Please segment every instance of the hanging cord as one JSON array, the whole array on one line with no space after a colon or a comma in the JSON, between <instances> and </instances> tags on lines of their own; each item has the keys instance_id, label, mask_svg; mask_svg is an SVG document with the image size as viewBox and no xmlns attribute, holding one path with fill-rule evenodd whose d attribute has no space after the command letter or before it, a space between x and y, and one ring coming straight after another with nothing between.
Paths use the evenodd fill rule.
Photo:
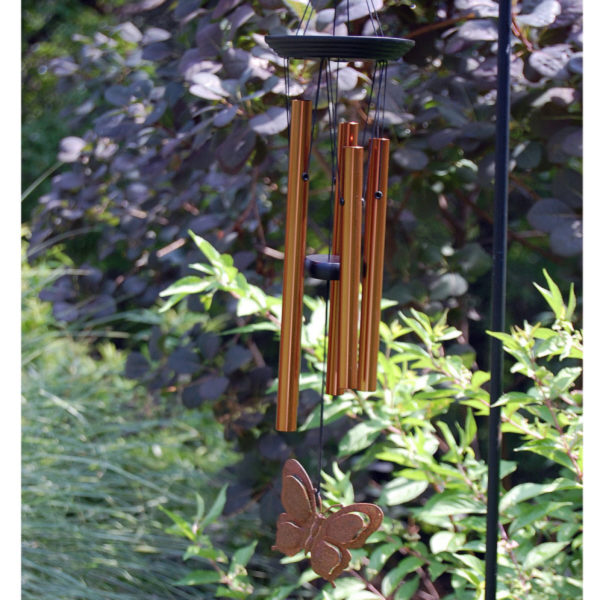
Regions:
<instances>
[{"instance_id":1,"label":"hanging cord","mask_svg":"<svg viewBox=\"0 0 600 600\"><path fill-rule=\"evenodd\" d=\"M333 85L330 61L327 61L326 74L326 88L328 109L331 161L332 166L331 175L329 227L328 252L328 256L331 256L332 240L333 203L335 202L335 181L337 169L337 142L335 134L335 114L336 104L332 106L333 90ZM326 368L322 373L320 403L319 432L318 449L318 465L317 486L315 489L316 495L320 498L322 480L323 454L324 422L324 403L326 372ZM327 284L327 291L325 301L325 317L323 341L323 365L327 366L327 341L329 306L330 282L328 279Z\"/></svg>"},{"instance_id":2,"label":"hanging cord","mask_svg":"<svg viewBox=\"0 0 600 600\"><path fill-rule=\"evenodd\" d=\"M369 5L370 4L369 0L367 0L367 4L368 14L373 31L376 36L380 35L379 34L375 21L373 17L373 14Z\"/></svg>"},{"instance_id":3,"label":"hanging cord","mask_svg":"<svg viewBox=\"0 0 600 600\"><path fill-rule=\"evenodd\" d=\"M313 13L313 8L312 4L310 0L308 0L308 1L303 12L301 19L296 30L295 35L298 35L303 24L306 16L307 11L310 7L310 12L308 16L308 20L306 26L307 28ZM305 27L304 33L306 33L306 29Z\"/></svg>"},{"instance_id":4,"label":"hanging cord","mask_svg":"<svg viewBox=\"0 0 600 600\"><path fill-rule=\"evenodd\" d=\"M383 101L381 117L381 128L385 127L385 114L387 91L388 65L388 61L383 61Z\"/></svg>"},{"instance_id":5,"label":"hanging cord","mask_svg":"<svg viewBox=\"0 0 600 600\"><path fill-rule=\"evenodd\" d=\"M374 32L375 36L383 36L383 31L381 23L376 9L374 4L374 0L367 0L367 7L369 12L369 16ZM377 22L377 27L376 27L373 19L373 15Z\"/></svg>"},{"instance_id":6,"label":"hanging cord","mask_svg":"<svg viewBox=\"0 0 600 600\"><path fill-rule=\"evenodd\" d=\"M372 82L367 105L365 126L363 130L361 146L365 147L366 135L368 127L370 112L374 90L375 86L376 88L377 75L379 63L376 60L372 77ZM364 167L363 188L363 198L367 203L366 191L368 180L368 167L370 160L372 144L369 141L367 152L367 160Z\"/></svg>"},{"instance_id":7,"label":"hanging cord","mask_svg":"<svg viewBox=\"0 0 600 600\"><path fill-rule=\"evenodd\" d=\"M288 137L288 145L290 138L290 114L291 110L290 105L290 59L285 57L284 62L284 84L286 100L287 131Z\"/></svg>"},{"instance_id":8,"label":"hanging cord","mask_svg":"<svg viewBox=\"0 0 600 600\"><path fill-rule=\"evenodd\" d=\"M346 22L348 35L350 32L350 16L349 1L351 0L347 0L347 20Z\"/></svg>"},{"instance_id":9,"label":"hanging cord","mask_svg":"<svg viewBox=\"0 0 600 600\"><path fill-rule=\"evenodd\" d=\"M375 114L373 122L372 137L380 137L380 114L382 84L384 71L383 62L380 69L379 76L377 82L376 101L375 108Z\"/></svg>"},{"instance_id":10,"label":"hanging cord","mask_svg":"<svg viewBox=\"0 0 600 600\"><path fill-rule=\"evenodd\" d=\"M378 66L378 62L375 62L375 65L373 73L371 87L368 100L367 106L365 126L363 130L362 141L361 145L364 147L365 146L366 134L368 128L369 118L372 101L374 90L376 83L377 74Z\"/></svg>"},{"instance_id":11,"label":"hanging cord","mask_svg":"<svg viewBox=\"0 0 600 600\"><path fill-rule=\"evenodd\" d=\"M319 66L316 95L315 96L315 101L313 109L312 117L311 136L309 148L308 162L309 166L312 153L313 144L317 128L317 112L318 108L319 98L323 69L326 59L322 57ZM308 177L308 173L305 173L302 175Z\"/></svg>"}]
</instances>

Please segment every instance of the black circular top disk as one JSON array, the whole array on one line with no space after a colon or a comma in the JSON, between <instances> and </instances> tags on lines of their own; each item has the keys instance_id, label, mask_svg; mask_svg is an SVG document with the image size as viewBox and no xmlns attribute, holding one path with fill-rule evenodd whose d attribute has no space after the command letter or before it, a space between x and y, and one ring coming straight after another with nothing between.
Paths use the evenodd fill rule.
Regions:
<instances>
[{"instance_id":1,"label":"black circular top disk","mask_svg":"<svg viewBox=\"0 0 600 600\"><path fill-rule=\"evenodd\" d=\"M414 45L414 41L409 39L377 36L343 36L321 35L269 35L265 37L266 43L280 56L286 58L311 59L327 58L342 60L394 60L399 58L410 50Z\"/></svg>"}]
</instances>

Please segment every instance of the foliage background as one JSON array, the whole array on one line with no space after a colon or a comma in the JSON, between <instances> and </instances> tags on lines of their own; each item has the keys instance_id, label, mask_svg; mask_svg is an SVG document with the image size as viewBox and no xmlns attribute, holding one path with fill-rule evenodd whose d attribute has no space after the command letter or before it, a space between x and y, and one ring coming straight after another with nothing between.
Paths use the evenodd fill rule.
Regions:
<instances>
[{"instance_id":1,"label":"foliage background","mask_svg":"<svg viewBox=\"0 0 600 600\"><path fill-rule=\"evenodd\" d=\"M218 477L231 480L225 512L230 515L258 504L258 517L272 526L279 491L270 485L286 455L303 453L314 441L314 431L284 438L273 432L273 379L277 357L277 334L262 323L253 299L243 302L221 287L209 301L180 287L180 305L157 315L158 294L181 277L196 273L187 266L208 259L189 239L188 229L205 238L268 297L280 293L286 167L281 64L263 48L260 35L294 25L299 5L276 2L146 2L34 3L23 4L23 220L29 225L28 256L33 265L46 260L55 245L68 268L47 279L39 299L51 303L55 332L87 340L91 354L100 361L103 344L110 340L125 359L125 376L140 383L156 411L209 412L244 458ZM388 34L414 37L417 46L391 74L387 106L388 131L395 149L392 168L384 296L398 302L383 315L388 323L399 309L414 308L435 319L444 309L459 334L446 350L470 368L487 368L486 321L490 272L494 89L494 2L458 0L451 2L388 2L380 15ZM509 323L551 321L553 315L531 285L545 267L557 282L573 282L581 290L581 2L563 0L517 3L514 47L511 197L509 256ZM328 218L326 173L314 172L309 247L316 252L326 249ZM355 64L342 70L342 116L360 116L367 70ZM305 419L315 407L318 365L308 357L300 408ZM315 94L315 67L295 65L293 93ZM521 458L521 468L507 485L537 480L554 473ZM327 427L327 452L334 458L351 421L343 420ZM352 12L351 31L368 33L368 20L357 3ZM326 130L322 119L316 154L327 157ZM508 390L525 391L526 379L507 377ZM318 29L330 26L331 14L319 5ZM519 442L509 432L505 442L507 460ZM324 293L316 282L307 282L310 295ZM462 414L450 405L449 421ZM486 443L484 429L477 434L480 446ZM308 303L307 319L316 307Z\"/></svg>"}]
</instances>

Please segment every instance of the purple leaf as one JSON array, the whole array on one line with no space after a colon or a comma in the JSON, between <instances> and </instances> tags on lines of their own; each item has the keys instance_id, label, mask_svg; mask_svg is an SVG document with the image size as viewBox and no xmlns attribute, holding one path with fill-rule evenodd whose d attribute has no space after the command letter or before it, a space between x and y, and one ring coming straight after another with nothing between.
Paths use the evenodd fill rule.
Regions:
<instances>
[{"instance_id":1,"label":"purple leaf","mask_svg":"<svg viewBox=\"0 0 600 600\"><path fill-rule=\"evenodd\" d=\"M83 149L86 145L86 142L81 138L73 136L69 136L62 139L59 148L58 159L63 162L76 162L80 156Z\"/></svg>"},{"instance_id":2,"label":"purple leaf","mask_svg":"<svg viewBox=\"0 0 600 600\"><path fill-rule=\"evenodd\" d=\"M130 379L140 379L150 371L150 364L146 358L139 352L134 351L128 355L125 368L125 376Z\"/></svg>"},{"instance_id":3,"label":"purple leaf","mask_svg":"<svg viewBox=\"0 0 600 600\"><path fill-rule=\"evenodd\" d=\"M68 76L73 74L80 68L75 62L70 59L66 58L55 58L50 61L49 65L54 74L58 76Z\"/></svg>"},{"instance_id":4,"label":"purple leaf","mask_svg":"<svg viewBox=\"0 0 600 600\"><path fill-rule=\"evenodd\" d=\"M114 85L107 88L104 95L106 100L110 103L116 106L123 106L129 103L132 97L132 95L128 87L121 85Z\"/></svg>"},{"instance_id":5,"label":"purple leaf","mask_svg":"<svg viewBox=\"0 0 600 600\"><path fill-rule=\"evenodd\" d=\"M213 23L208 25L199 26L195 38L199 55L203 58L214 58L218 56L220 52L222 44L222 32L218 24Z\"/></svg>"},{"instance_id":6,"label":"purple leaf","mask_svg":"<svg viewBox=\"0 0 600 600\"><path fill-rule=\"evenodd\" d=\"M162 42L153 42L145 46L142 52L142 58L145 60L153 61L157 62L163 60L168 57L172 54L172 50L169 44Z\"/></svg>"},{"instance_id":7,"label":"purple leaf","mask_svg":"<svg viewBox=\"0 0 600 600\"><path fill-rule=\"evenodd\" d=\"M561 11L561 6L558 0L544 0L536 6L531 13L521 14L516 17L517 23L522 26L523 25L534 27L546 27L552 24Z\"/></svg>"},{"instance_id":8,"label":"purple leaf","mask_svg":"<svg viewBox=\"0 0 600 600\"><path fill-rule=\"evenodd\" d=\"M229 124L233 120L237 113L238 107L236 106L231 106L217 113L214 118L213 122L216 127L223 127Z\"/></svg>"},{"instance_id":9,"label":"purple leaf","mask_svg":"<svg viewBox=\"0 0 600 600\"><path fill-rule=\"evenodd\" d=\"M477 19L479 20L474 20L468 21L460 27L457 34L459 38L469 41L497 41L498 36L496 23L490 20Z\"/></svg>"},{"instance_id":10,"label":"purple leaf","mask_svg":"<svg viewBox=\"0 0 600 600\"><path fill-rule=\"evenodd\" d=\"M115 30L124 41L132 43L137 43L142 40L142 34L139 30L134 24L130 22L126 22L116 27Z\"/></svg>"},{"instance_id":11,"label":"purple leaf","mask_svg":"<svg viewBox=\"0 0 600 600\"><path fill-rule=\"evenodd\" d=\"M426 154L420 150L408 148L404 147L394 152L393 157L394 161L402 167L409 170L422 170L428 163L428 158Z\"/></svg>"},{"instance_id":12,"label":"purple leaf","mask_svg":"<svg viewBox=\"0 0 600 600\"><path fill-rule=\"evenodd\" d=\"M216 151L216 155L222 170L226 173L231 174L236 174L247 161L254 149L256 141L256 134L244 124L234 128L224 142L220 144Z\"/></svg>"},{"instance_id":13,"label":"purple leaf","mask_svg":"<svg viewBox=\"0 0 600 600\"><path fill-rule=\"evenodd\" d=\"M288 124L287 119L287 109L280 107L269 107L265 113L253 117L249 122L250 127L256 132L263 135L272 135L280 132L286 129Z\"/></svg>"},{"instance_id":14,"label":"purple leaf","mask_svg":"<svg viewBox=\"0 0 600 600\"><path fill-rule=\"evenodd\" d=\"M220 78L212 73L204 72L193 74L192 79L193 85L190 86L190 93L201 98L211 100L220 100L223 98L228 96L230 94L225 89Z\"/></svg>"},{"instance_id":15,"label":"purple leaf","mask_svg":"<svg viewBox=\"0 0 600 600\"><path fill-rule=\"evenodd\" d=\"M145 45L158 42L162 42L167 40L171 38L171 33L167 30L155 27L149 27L144 33L142 40L142 44Z\"/></svg>"},{"instance_id":16,"label":"purple leaf","mask_svg":"<svg viewBox=\"0 0 600 600\"><path fill-rule=\"evenodd\" d=\"M527 214L527 218L532 227L545 232L550 232L564 219L571 219L575 216L571 208L566 204L560 200L555 198L542 198L533 205Z\"/></svg>"},{"instance_id":17,"label":"purple leaf","mask_svg":"<svg viewBox=\"0 0 600 600\"><path fill-rule=\"evenodd\" d=\"M571 56L571 47L567 44L556 44L533 52L529 58L529 64L540 74L545 77L560 79L564 79L567 73L565 68Z\"/></svg>"},{"instance_id":18,"label":"purple leaf","mask_svg":"<svg viewBox=\"0 0 600 600\"><path fill-rule=\"evenodd\" d=\"M232 36L236 30L247 22L254 14L254 10L250 5L244 4L234 10L232 14L227 17L231 24L229 35Z\"/></svg>"},{"instance_id":19,"label":"purple leaf","mask_svg":"<svg viewBox=\"0 0 600 600\"><path fill-rule=\"evenodd\" d=\"M582 253L582 239L583 235L582 228L582 221L577 218L572 218L568 219L563 219L552 231L550 235L550 246L555 253L561 256L574 256Z\"/></svg>"}]
</instances>

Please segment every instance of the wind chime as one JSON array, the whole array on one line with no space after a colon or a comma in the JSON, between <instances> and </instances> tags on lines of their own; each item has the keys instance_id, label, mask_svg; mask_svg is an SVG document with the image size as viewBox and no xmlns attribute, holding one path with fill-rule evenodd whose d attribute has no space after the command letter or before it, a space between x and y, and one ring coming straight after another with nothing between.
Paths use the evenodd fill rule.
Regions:
<instances>
[{"instance_id":1,"label":"wind chime","mask_svg":"<svg viewBox=\"0 0 600 600\"><path fill-rule=\"evenodd\" d=\"M339 10L350 21L350 0L343 0L334 10L333 35L306 35L313 9L309 2L295 35L266 36L265 41L285 62L288 103L289 157L287 203L276 429L285 432L295 431L297 426L304 282L305 272L328 283L329 297L327 364L324 384L325 392L335 397L347 390L374 391L376 387L388 179L389 139L382 136L388 62L397 60L411 48L414 42L405 39L385 37L377 14L365 0L375 36L334 35ZM359 503L343 507L333 514L323 513L319 494L323 423L321 410L318 487L314 488L304 468L293 458L284 463L282 480L282 501L285 511L278 518L275 548L290 556L302 550L310 553L312 570L331 583L348 565L351 557L348 549L361 547L369 535L380 526L384 514L375 504ZM326 89L330 136L331 166L332 234L328 254L306 256L306 236L310 181L310 161L316 126L320 90L324 81ZM369 61L373 64L372 83L361 142L358 122L338 122L338 75L341 62ZM288 99L290 59L318 61L318 76L315 99ZM365 144L368 128L371 132L370 140Z\"/></svg>"}]
</instances>

